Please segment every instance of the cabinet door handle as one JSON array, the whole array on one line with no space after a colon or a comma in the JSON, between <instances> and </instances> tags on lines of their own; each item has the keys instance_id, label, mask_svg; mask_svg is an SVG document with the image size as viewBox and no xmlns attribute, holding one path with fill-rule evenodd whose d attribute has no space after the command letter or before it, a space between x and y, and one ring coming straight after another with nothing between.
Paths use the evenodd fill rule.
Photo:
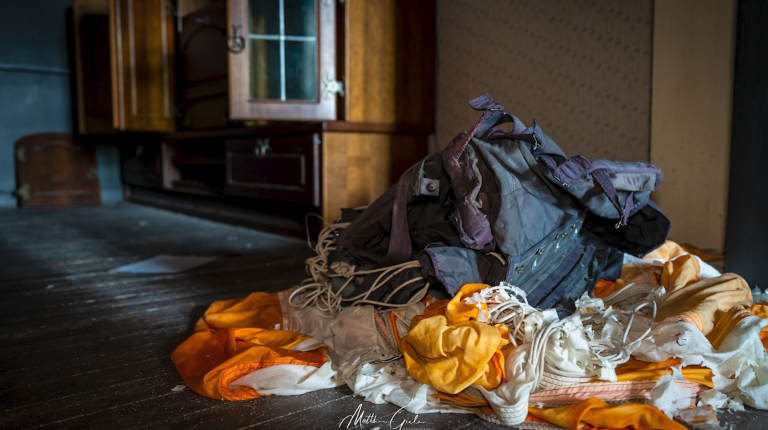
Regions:
<instances>
[{"instance_id":1,"label":"cabinet door handle","mask_svg":"<svg viewBox=\"0 0 768 430\"><path fill-rule=\"evenodd\" d=\"M254 148L254 152L257 157L264 157L271 148L270 148L268 139L259 139L256 143L256 147Z\"/></svg>"},{"instance_id":2,"label":"cabinet door handle","mask_svg":"<svg viewBox=\"0 0 768 430\"><path fill-rule=\"evenodd\" d=\"M237 54L242 52L245 48L245 40L242 34L242 29L241 25L236 25L232 24L232 35L227 38L227 47L230 52Z\"/></svg>"}]
</instances>

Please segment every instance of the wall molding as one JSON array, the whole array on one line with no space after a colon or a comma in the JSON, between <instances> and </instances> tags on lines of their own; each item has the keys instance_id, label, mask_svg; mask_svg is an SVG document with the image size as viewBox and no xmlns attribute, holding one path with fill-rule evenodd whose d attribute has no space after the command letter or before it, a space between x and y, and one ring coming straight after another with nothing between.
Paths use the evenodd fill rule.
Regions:
<instances>
[{"instance_id":1,"label":"wall molding","mask_svg":"<svg viewBox=\"0 0 768 430\"><path fill-rule=\"evenodd\" d=\"M55 75L70 75L70 70L68 69L51 67L45 67L25 65L9 64L0 63L0 71L22 73L38 74Z\"/></svg>"}]
</instances>

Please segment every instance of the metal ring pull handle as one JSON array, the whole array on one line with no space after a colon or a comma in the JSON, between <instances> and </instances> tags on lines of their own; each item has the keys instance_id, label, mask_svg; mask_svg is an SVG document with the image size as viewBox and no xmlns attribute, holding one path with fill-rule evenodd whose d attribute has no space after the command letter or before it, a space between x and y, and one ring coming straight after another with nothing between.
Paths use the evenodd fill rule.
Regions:
<instances>
[{"instance_id":1,"label":"metal ring pull handle","mask_svg":"<svg viewBox=\"0 0 768 430\"><path fill-rule=\"evenodd\" d=\"M242 34L242 29L241 25L236 25L232 24L232 36L227 38L227 47L230 52L235 53L241 53L245 48L245 40Z\"/></svg>"}]
</instances>

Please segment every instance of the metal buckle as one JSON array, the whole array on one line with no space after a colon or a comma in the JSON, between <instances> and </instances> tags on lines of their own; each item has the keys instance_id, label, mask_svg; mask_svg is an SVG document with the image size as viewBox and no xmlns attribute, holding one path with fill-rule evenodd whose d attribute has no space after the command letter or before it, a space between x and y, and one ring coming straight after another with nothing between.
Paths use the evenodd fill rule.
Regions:
<instances>
[{"instance_id":1,"label":"metal buckle","mask_svg":"<svg viewBox=\"0 0 768 430\"><path fill-rule=\"evenodd\" d=\"M533 138L534 142L534 146L533 148L534 150L540 148L541 146L541 145L538 141L534 133L531 134L531 135Z\"/></svg>"}]
</instances>

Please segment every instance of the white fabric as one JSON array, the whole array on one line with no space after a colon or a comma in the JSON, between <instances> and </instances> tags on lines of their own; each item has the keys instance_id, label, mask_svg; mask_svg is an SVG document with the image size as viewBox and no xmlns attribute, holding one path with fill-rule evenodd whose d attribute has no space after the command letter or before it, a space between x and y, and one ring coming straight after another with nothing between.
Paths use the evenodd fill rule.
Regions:
<instances>
[{"instance_id":1,"label":"white fabric","mask_svg":"<svg viewBox=\"0 0 768 430\"><path fill-rule=\"evenodd\" d=\"M383 363L371 363L380 359L384 352L374 346L370 346L354 350L339 358L339 375L357 395L372 403L379 404L389 402L401 407L408 411L418 414L437 412L449 412L468 413L463 410L451 407L432 397L437 391L433 388L412 378L403 364L400 360Z\"/></svg>"},{"instance_id":2,"label":"white fabric","mask_svg":"<svg viewBox=\"0 0 768 430\"><path fill-rule=\"evenodd\" d=\"M653 266L662 267L666 262L666 260L649 258L640 258L624 253L623 265L633 265L649 267ZM684 255L691 255L697 259L700 265L700 270L699 275L700 279L706 279L718 277L722 275L719 271L709 264L705 262L697 256L688 253L684 253L670 260L671 261Z\"/></svg>"},{"instance_id":3,"label":"white fabric","mask_svg":"<svg viewBox=\"0 0 768 430\"><path fill-rule=\"evenodd\" d=\"M331 325L334 319L334 316L321 311L316 307L312 306L308 306L303 308L293 308L292 311L298 325L298 332L311 336L321 342L325 342L332 338Z\"/></svg>"},{"instance_id":4,"label":"white fabric","mask_svg":"<svg viewBox=\"0 0 768 430\"><path fill-rule=\"evenodd\" d=\"M732 397L741 396L746 404L759 409L768 409L768 357L759 337L760 329L768 324L768 320L752 317L748 317L740 322L726 337L716 352L706 338L694 325L669 319L654 327L650 337L643 341L640 348L633 354L640 360L651 362L660 362L673 357L681 358L681 366L699 365L712 369L714 375L713 380L716 389Z\"/></svg>"},{"instance_id":5,"label":"white fabric","mask_svg":"<svg viewBox=\"0 0 768 430\"><path fill-rule=\"evenodd\" d=\"M756 287L752 290L753 303L758 303L767 302L768 300L768 289L764 290L766 291L761 290L758 286L754 286Z\"/></svg>"},{"instance_id":6,"label":"white fabric","mask_svg":"<svg viewBox=\"0 0 768 430\"><path fill-rule=\"evenodd\" d=\"M536 387L536 374L530 359L532 343L528 342L521 345L512 350L506 360L505 367L506 382L490 392L477 384L472 387L479 390L490 404L502 424L507 425L516 425L523 422L528 412L528 399L531 392Z\"/></svg>"},{"instance_id":7,"label":"white fabric","mask_svg":"<svg viewBox=\"0 0 768 430\"><path fill-rule=\"evenodd\" d=\"M665 413L669 418L673 418L674 416L679 414L679 411L690 408L690 399L692 396L692 389L689 387L682 387L675 384L675 381L681 381L685 380L679 367L673 367L671 375L668 373L662 376L657 382L651 393L652 403L655 407Z\"/></svg>"},{"instance_id":8,"label":"white fabric","mask_svg":"<svg viewBox=\"0 0 768 430\"><path fill-rule=\"evenodd\" d=\"M251 372L229 384L233 388L245 385L250 386L263 395L298 395L317 390L331 388L341 385L345 382L338 378L330 360L318 368L312 366L289 364L276 365L264 368Z\"/></svg>"}]
</instances>

